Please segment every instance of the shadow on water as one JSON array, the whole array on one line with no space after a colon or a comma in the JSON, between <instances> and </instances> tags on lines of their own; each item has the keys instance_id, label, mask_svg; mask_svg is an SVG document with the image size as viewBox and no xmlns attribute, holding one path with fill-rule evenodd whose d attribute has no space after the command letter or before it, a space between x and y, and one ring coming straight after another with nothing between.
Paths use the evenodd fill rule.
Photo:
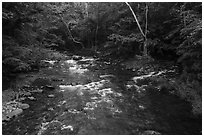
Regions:
<instances>
[{"instance_id":1,"label":"shadow on water","mask_svg":"<svg viewBox=\"0 0 204 137\"><path fill-rule=\"evenodd\" d=\"M150 104L148 108L152 114L153 113L155 117L155 122L152 126L154 130L158 131L164 134L170 135L175 134L182 134L186 135L191 134L189 135L197 134L201 134L202 129L201 127L202 123L202 119L193 115L192 110L191 104L185 101L174 95L170 94L166 92L162 93L162 91L158 92L158 91L149 90L147 95L149 100L150 100Z\"/></svg>"}]
</instances>

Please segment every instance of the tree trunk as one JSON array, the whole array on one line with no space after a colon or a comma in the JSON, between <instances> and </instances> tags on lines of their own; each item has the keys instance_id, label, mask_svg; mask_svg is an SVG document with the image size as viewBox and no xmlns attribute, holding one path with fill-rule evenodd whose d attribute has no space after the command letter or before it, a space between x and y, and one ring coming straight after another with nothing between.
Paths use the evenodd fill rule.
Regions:
<instances>
[{"instance_id":1,"label":"tree trunk","mask_svg":"<svg viewBox=\"0 0 204 137\"><path fill-rule=\"evenodd\" d=\"M95 35L95 43L94 50L96 50L97 44L97 38L99 25L99 4L97 4L97 23Z\"/></svg>"},{"instance_id":2,"label":"tree trunk","mask_svg":"<svg viewBox=\"0 0 204 137\"><path fill-rule=\"evenodd\" d=\"M147 53L147 38L145 38L144 42L143 51L143 55L145 56L149 55Z\"/></svg>"},{"instance_id":3,"label":"tree trunk","mask_svg":"<svg viewBox=\"0 0 204 137\"><path fill-rule=\"evenodd\" d=\"M93 50L96 50L97 44L98 43L97 40L98 28L98 22L97 24L95 37L95 49Z\"/></svg>"},{"instance_id":4,"label":"tree trunk","mask_svg":"<svg viewBox=\"0 0 204 137\"><path fill-rule=\"evenodd\" d=\"M148 55L147 50L147 31L148 19L147 21L148 17L147 19L148 13L148 6L146 3L146 8L145 12L146 10L145 17L146 22L145 25L145 34L144 47L144 51L143 52L144 56L147 56Z\"/></svg>"},{"instance_id":5,"label":"tree trunk","mask_svg":"<svg viewBox=\"0 0 204 137\"><path fill-rule=\"evenodd\" d=\"M146 15L145 30L145 34L143 31L141 27L141 25L140 25L135 13L132 8L127 1L126 3L125 1L126 4L129 8L132 13L132 15L133 15L139 29L144 39L144 40L143 55L146 56L147 56L147 35L146 37L147 33L147 21L148 7L146 3Z\"/></svg>"},{"instance_id":6,"label":"tree trunk","mask_svg":"<svg viewBox=\"0 0 204 137\"><path fill-rule=\"evenodd\" d=\"M132 13L132 15L133 15L136 22L141 33L144 38L145 36L145 34L144 34L140 24L139 23L138 19L137 19L136 15L133 10L131 6L130 6L128 2L125 2L126 4L129 8Z\"/></svg>"}]
</instances>

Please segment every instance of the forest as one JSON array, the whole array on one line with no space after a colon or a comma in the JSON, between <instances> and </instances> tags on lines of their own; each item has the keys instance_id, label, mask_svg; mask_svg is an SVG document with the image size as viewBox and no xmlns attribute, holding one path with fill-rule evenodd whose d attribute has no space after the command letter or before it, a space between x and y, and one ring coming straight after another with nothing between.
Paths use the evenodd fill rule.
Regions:
<instances>
[{"instance_id":1,"label":"forest","mask_svg":"<svg viewBox=\"0 0 204 137\"><path fill-rule=\"evenodd\" d=\"M2 128L3 134L61 134L77 135L92 134L98 135L109 134L129 134L152 135L164 134L168 135L177 134L202 134L202 2L197 2L2 2Z\"/></svg>"}]
</instances>

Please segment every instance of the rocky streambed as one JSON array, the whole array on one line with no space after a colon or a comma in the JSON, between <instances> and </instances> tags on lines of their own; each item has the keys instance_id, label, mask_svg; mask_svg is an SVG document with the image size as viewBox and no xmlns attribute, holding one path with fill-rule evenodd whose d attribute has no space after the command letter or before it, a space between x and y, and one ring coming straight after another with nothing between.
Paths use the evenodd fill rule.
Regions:
<instances>
[{"instance_id":1,"label":"rocky streambed","mask_svg":"<svg viewBox=\"0 0 204 137\"><path fill-rule=\"evenodd\" d=\"M71 134L75 134L79 135L90 134L100 135L107 134L128 134L152 134L201 134L202 125L200 117L196 117L192 112L191 104L181 99L174 94L174 87L164 88L165 82L161 83L162 77L170 77L172 81L176 71L174 67L170 68L161 67L160 69L155 69L154 67L134 69L128 69L125 64L117 60L102 60L98 58L78 56L74 55L60 61L50 60L43 61L49 63L48 67L42 68L39 72L23 75L21 77L23 85L18 90L18 96L16 93L7 95L3 93L3 97L7 99L3 101L3 134L11 134L15 135L20 134L33 134L44 135L52 134L56 135Z\"/></svg>"}]
</instances>

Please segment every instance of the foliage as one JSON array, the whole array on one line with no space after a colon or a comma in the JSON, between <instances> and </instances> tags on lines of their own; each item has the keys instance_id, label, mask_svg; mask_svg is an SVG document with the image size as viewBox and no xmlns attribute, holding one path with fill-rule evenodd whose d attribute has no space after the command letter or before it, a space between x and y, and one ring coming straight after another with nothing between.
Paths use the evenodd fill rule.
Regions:
<instances>
[{"instance_id":1,"label":"foliage","mask_svg":"<svg viewBox=\"0 0 204 137\"><path fill-rule=\"evenodd\" d=\"M3 49L3 68L8 68L3 70L3 75L6 75L10 73L19 72L24 72L39 68L41 60L49 58L48 52L54 52L45 48L51 48L59 46L65 44L61 36L54 32L55 29L59 29L48 25L49 21L44 27L44 22L48 22L43 17L42 10L42 6L38 3L3 3L3 29L3 43L2 41Z\"/></svg>"}]
</instances>

